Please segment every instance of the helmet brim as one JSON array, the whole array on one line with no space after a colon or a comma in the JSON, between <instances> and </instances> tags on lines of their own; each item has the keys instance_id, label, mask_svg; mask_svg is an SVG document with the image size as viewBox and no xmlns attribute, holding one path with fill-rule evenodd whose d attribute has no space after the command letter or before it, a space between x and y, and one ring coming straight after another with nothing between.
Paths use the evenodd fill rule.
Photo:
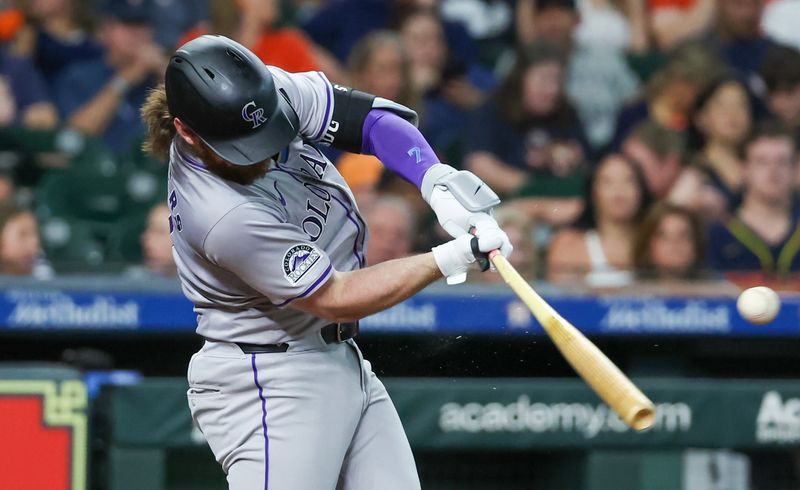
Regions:
<instances>
[{"instance_id":1,"label":"helmet brim","mask_svg":"<svg viewBox=\"0 0 800 490\"><path fill-rule=\"evenodd\" d=\"M228 139L208 138L201 138L211 149L217 155L229 163L240 166L247 166L267 160L284 149L297 135L299 131L299 121L296 113L282 93L278 92L276 109L272 116L254 132L244 137Z\"/></svg>"}]
</instances>

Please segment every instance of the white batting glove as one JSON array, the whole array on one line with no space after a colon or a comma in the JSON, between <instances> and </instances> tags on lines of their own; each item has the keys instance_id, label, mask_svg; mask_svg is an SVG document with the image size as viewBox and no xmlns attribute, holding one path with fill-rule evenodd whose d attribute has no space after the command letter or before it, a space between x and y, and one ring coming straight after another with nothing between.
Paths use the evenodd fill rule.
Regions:
<instances>
[{"instance_id":1,"label":"white batting glove","mask_svg":"<svg viewBox=\"0 0 800 490\"><path fill-rule=\"evenodd\" d=\"M513 251L513 247L506 233L501 230L496 220L486 213L473 213L468 220L468 225L471 231L475 236L482 237L486 235L492 235L498 232L502 238L502 242L500 246L496 247L504 257L509 257Z\"/></svg>"},{"instance_id":2,"label":"white batting glove","mask_svg":"<svg viewBox=\"0 0 800 490\"><path fill-rule=\"evenodd\" d=\"M473 213L464 208L452 194L450 191L442 187L434 187L431 193L429 204L431 208L435 213L438 221L444 230L454 238L469 232L469 219L474 214L484 214L488 216L488 213Z\"/></svg>"},{"instance_id":3,"label":"white batting glove","mask_svg":"<svg viewBox=\"0 0 800 490\"><path fill-rule=\"evenodd\" d=\"M470 211L458 200L450 189L448 185L459 185L451 181L447 182L449 178L457 174L469 173L484 190L497 197L486 184L469 172L458 172L447 164L437 164L430 168L425 174L421 188L422 195L436 215L439 223L445 230L449 234L454 238L471 232L472 221L476 215L490 217L489 209L483 209L479 211L474 208ZM471 187L468 193L472 193Z\"/></svg>"},{"instance_id":4,"label":"white batting glove","mask_svg":"<svg viewBox=\"0 0 800 490\"><path fill-rule=\"evenodd\" d=\"M468 268L477 261L473 245L475 239L477 251L481 253L487 253L494 250L498 250L505 255L503 248L509 253L513 249L505 233L497 227L484 229L480 236L464 234L442 245L433 248L432 251L437 265L449 284L457 284L465 281Z\"/></svg>"}]
</instances>

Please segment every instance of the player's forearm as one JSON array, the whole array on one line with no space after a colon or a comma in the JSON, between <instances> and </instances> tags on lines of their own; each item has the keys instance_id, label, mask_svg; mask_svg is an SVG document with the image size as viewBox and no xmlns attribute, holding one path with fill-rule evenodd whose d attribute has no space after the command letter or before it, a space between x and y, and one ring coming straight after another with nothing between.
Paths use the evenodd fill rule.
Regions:
<instances>
[{"instance_id":1,"label":"player's forearm","mask_svg":"<svg viewBox=\"0 0 800 490\"><path fill-rule=\"evenodd\" d=\"M367 116L362 129L362 153L375 155L387 168L420 188L424 176L428 169L439 162L435 153L424 137L415 126L399 116L387 110L372 109Z\"/></svg>"},{"instance_id":2,"label":"player's forearm","mask_svg":"<svg viewBox=\"0 0 800 490\"><path fill-rule=\"evenodd\" d=\"M314 315L333 321L353 321L378 312L395 305L410 297L442 276L431 252L419 255L388 261L362 269L348 272L335 272L323 288L310 298L296 301L295 306Z\"/></svg>"}]
</instances>

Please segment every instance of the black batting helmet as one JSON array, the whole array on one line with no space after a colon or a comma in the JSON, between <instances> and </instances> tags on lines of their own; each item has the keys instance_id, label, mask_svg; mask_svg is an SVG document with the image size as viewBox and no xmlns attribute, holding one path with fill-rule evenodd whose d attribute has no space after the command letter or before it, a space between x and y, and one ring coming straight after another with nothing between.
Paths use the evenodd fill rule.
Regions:
<instances>
[{"instance_id":1,"label":"black batting helmet","mask_svg":"<svg viewBox=\"0 0 800 490\"><path fill-rule=\"evenodd\" d=\"M236 165L249 165L263 161L280 152L297 135L299 126L298 117L285 95L276 89L272 75L263 63L249 50L240 44L222 36L204 35L186 43L177 50L171 58L165 75L165 86L170 113L178 118L218 155L225 160Z\"/></svg>"}]
</instances>

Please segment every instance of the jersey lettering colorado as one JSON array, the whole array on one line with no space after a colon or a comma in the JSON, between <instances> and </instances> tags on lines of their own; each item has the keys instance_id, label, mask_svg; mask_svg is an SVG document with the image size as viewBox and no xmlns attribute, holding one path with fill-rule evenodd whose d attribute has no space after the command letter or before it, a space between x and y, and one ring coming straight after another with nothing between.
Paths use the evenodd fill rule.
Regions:
<instances>
[{"instance_id":1,"label":"jersey lettering colorado","mask_svg":"<svg viewBox=\"0 0 800 490\"><path fill-rule=\"evenodd\" d=\"M278 88L284 90L299 117L300 133L280 155L279 162L271 167L265 176L248 186L224 180L206 170L203 163L176 139L171 148L168 195L174 255L184 292L194 304L198 319L197 333L207 338L225 341L252 343L279 343L303 336L329 322L292 308L292 301L312 295L329 279L333 270L347 271L363 267L366 229L351 193L338 171L315 146L329 125L332 111L331 86L321 73L290 74L270 67Z\"/></svg>"}]
</instances>

